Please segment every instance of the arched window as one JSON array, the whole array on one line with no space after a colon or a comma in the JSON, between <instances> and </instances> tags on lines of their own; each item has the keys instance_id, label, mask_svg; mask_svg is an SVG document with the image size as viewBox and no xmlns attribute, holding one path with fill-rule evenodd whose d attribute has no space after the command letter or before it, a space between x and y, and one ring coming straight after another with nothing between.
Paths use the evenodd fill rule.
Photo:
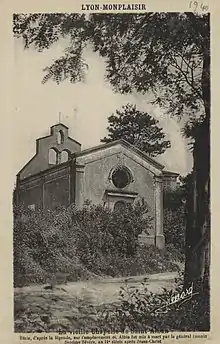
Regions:
<instances>
[{"instance_id":1,"label":"arched window","mask_svg":"<svg viewBox=\"0 0 220 344\"><path fill-rule=\"evenodd\" d=\"M115 187L122 189L124 188L132 182L132 176L129 170L124 166L119 166L113 171L112 176L112 181Z\"/></svg>"},{"instance_id":2,"label":"arched window","mask_svg":"<svg viewBox=\"0 0 220 344\"><path fill-rule=\"evenodd\" d=\"M49 148L49 164L54 165L56 165L58 162L58 158L57 151L55 149L51 148L50 150Z\"/></svg>"},{"instance_id":3,"label":"arched window","mask_svg":"<svg viewBox=\"0 0 220 344\"><path fill-rule=\"evenodd\" d=\"M57 133L57 144L62 144L64 141L64 134L62 130L59 130Z\"/></svg>"},{"instance_id":4,"label":"arched window","mask_svg":"<svg viewBox=\"0 0 220 344\"><path fill-rule=\"evenodd\" d=\"M114 211L121 212L125 210L126 206L126 202L125 202L121 200L119 201L117 201L114 205Z\"/></svg>"},{"instance_id":5,"label":"arched window","mask_svg":"<svg viewBox=\"0 0 220 344\"><path fill-rule=\"evenodd\" d=\"M64 149L61 153L61 163L65 162L69 160L69 152L65 150Z\"/></svg>"}]
</instances>

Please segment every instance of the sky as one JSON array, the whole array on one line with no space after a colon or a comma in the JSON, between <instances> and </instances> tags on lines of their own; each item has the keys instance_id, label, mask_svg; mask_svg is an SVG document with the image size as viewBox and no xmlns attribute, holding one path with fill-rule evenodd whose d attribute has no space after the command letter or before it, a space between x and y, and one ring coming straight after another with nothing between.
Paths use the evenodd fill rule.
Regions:
<instances>
[{"instance_id":1,"label":"sky","mask_svg":"<svg viewBox=\"0 0 220 344\"><path fill-rule=\"evenodd\" d=\"M53 60L60 56L67 43L65 40L60 40L48 50L42 53L37 52L33 47L24 51L22 41L14 38L13 103L14 114L13 121L13 151L16 152L13 157L13 172L15 176L26 162L35 154L36 144L36 139L49 134L49 127L59 122L59 112L61 112L61 122L69 127L69 136L80 142L83 149L100 144L100 139L107 135L107 117L129 102L137 105L140 110L146 111L156 118L166 134L166 139L171 140L171 148L155 159L165 165L166 169L186 175L192 169L192 157L187 145L180 132L181 124L176 120L165 115L160 108L149 104L149 95L132 94L124 95L114 93L109 83L105 81L105 61L89 47L85 51L84 56L89 66L84 82L72 84L67 80L59 85L50 80L44 86L41 82L45 74L43 68L51 64Z\"/></svg>"}]
</instances>

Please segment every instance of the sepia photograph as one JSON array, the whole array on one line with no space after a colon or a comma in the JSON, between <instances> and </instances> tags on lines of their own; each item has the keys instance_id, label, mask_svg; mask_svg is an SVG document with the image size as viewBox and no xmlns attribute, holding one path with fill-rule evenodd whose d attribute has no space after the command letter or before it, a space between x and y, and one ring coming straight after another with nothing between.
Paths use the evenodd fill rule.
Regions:
<instances>
[{"instance_id":1,"label":"sepia photograph","mask_svg":"<svg viewBox=\"0 0 220 344\"><path fill-rule=\"evenodd\" d=\"M113 13L92 11L76 13L13 13L13 116L12 131L14 188L12 197L13 207L13 245L14 333L82 332L87 333L210 332L210 257L211 253L210 188L210 13L166 12Z\"/></svg>"}]
</instances>

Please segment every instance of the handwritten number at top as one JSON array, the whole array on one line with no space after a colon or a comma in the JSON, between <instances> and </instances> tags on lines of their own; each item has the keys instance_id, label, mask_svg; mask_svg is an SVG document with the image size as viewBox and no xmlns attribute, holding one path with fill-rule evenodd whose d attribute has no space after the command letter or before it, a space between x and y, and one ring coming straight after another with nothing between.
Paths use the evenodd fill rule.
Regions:
<instances>
[{"instance_id":1,"label":"handwritten number at top","mask_svg":"<svg viewBox=\"0 0 220 344\"><path fill-rule=\"evenodd\" d=\"M202 3L204 2L196 1L190 1L189 4L189 8L194 12L208 12L209 8L209 6L204 4Z\"/></svg>"}]
</instances>

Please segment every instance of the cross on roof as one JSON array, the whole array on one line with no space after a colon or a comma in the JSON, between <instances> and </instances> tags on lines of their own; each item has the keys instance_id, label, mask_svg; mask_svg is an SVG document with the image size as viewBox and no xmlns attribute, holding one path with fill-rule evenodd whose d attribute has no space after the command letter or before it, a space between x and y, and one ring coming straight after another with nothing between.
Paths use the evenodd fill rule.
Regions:
<instances>
[{"instance_id":1,"label":"cross on roof","mask_svg":"<svg viewBox=\"0 0 220 344\"><path fill-rule=\"evenodd\" d=\"M61 123L61 112L59 112L59 123Z\"/></svg>"}]
</instances>

